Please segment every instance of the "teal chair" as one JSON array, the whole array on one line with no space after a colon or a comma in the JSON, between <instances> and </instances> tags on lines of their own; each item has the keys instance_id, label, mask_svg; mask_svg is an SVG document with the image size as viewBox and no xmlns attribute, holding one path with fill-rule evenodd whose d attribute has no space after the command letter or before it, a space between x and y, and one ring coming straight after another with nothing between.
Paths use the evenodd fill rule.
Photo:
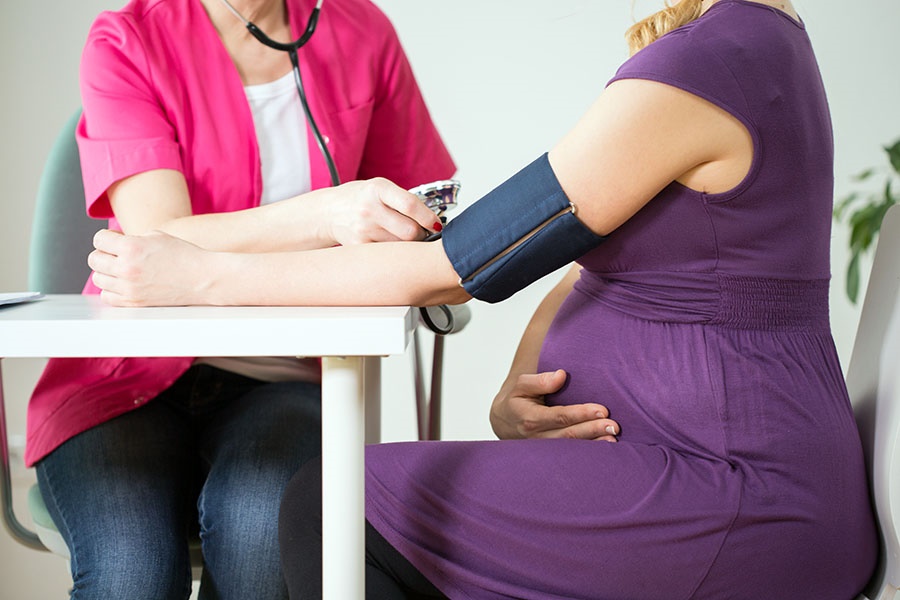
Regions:
<instances>
[{"instance_id":1,"label":"teal chair","mask_svg":"<svg viewBox=\"0 0 900 600\"><path fill-rule=\"evenodd\" d=\"M90 273L86 260L92 249L92 235L106 223L87 218L75 131L81 113L79 109L64 125L47 159L38 190L32 226L32 238L29 257L29 289L47 293L80 293ZM2 505L4 525L12 537L25 546L38 550L49 551L69 559L69 551L61 535L49 515L37 485L32 486L27 497L28 508L36 529L32 532L17 519L12 498L9 450L2 392L2 379L0 379L0 501ZM436 439L440 438L441 382L444 336L435 336L431 375L430 393L426 394L420 355L420 340L417 331L411 344L419 439ZM202 557L198 538L191 541L192 570L194 579L198 579L202 570ZM469 321L469 307L451 307L454 321L453 333L462 330ZM441 315L435 312L432 319L439 319Z\"/></svg>"},{"instance_id":2,"label":"teal chair","mask_svg":"<svg viewBox=\"0 0 900 600\"><path fill-rule=\"evenodd\" d=\"M80 293L90 273L86 258L93 248L92 239L95 232L105 226L105 222L89 218L85 211L85 202L78 150L75 140L75 130L81 114L79 109L65 123L47 158L38 189L33 217L28 276L29 289L51 294ZM36 531L31 531L18 520L12 502L8 448L7 429L3 412L2 395L0 395L0 444L3 450L0 472L4 524L14 539L32 549L52 552L69 560L69 550L48 512L36 483L29 489L27 497L28 509ZM190 545L193 578L198 580L202 569L202 557L199 540L195 538Z\"/></svg>"},{"instance_id":3,"label":"teal chair","mask_svg":"<svg viewBox=\"0 0 900 600\"><path fill-rule=\"evenodd\" d=\"M29 289L51 294L80 293L90 273L86 258L93 248L92 239L95 232L104 226L104 222L89 218L86 214L79 155L75 141L75 130L82 111L78 110L65 123L49 153L38 188L33 216L28 275ZM0 442L3 452L0 474L4 522L12 537L29 548L51 552L69 560L68 547L49 514L36 483L27 492L27 506L36 531L30 531L17 519L12 500L7 432L3 405L0 401ZM195 579L199 579L202 563L199 540L191 540L192 571Z\"/></svg>"},{"instance_id":4,"label":"teal chair","mask_svg":"<svg viewBox=\"0 0 900 600\"><path fill-rule=\"evenodd\" d=\"M29 289L49 294L58 293L80 293L90 273L86 258L92 249L92 239L95 232L103 227L103 222L89 218L85 211L85 203L78 151L75 142L75 130L81 111L79 110L66 122L49 154L38 188L32 226L28 277Z\"/></svg>"},{"instance_id":5,"label":"teal chair","mask_svg":"<svg viewBox=\"0 0 900 600\"><path fill-rule=\"evenodd\" d=\"M47 293L80 293L89 274L86 258L92 248L92 236L102 225L86 216L78 153L75 143L75 128L80 115L80 110L68 119L50 152L39 184L32 227L29 268L29 288ZM68 549L49 516L36 486L29 490L28 499L29 509L39 535L25 528L18 520L12 507L7 432L2 402L0 404L0 443L3 455L0 465L4 523L14 538L28 547L40 550L50 550L68 558Z\"/></svg>"}]
</instances>

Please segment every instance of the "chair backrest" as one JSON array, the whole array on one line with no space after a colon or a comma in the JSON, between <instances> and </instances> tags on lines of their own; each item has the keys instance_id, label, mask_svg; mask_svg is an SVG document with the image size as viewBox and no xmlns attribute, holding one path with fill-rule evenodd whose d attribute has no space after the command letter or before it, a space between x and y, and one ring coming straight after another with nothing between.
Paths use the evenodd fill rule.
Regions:
<instances>
[{"instance_id":1,"label":"chair backrest","mask_svg":"<svg viewBox=\"0 0 900 600\"><path fill-rule=\"evenodd\" d=\"M33 216L29 262L28 284L31 290L47 293L76 293L81 291L90 273L86 258L92 248L92 235L104 225L100 222L87 217L79 156L74 132L82 111L79 110L69 118L58 135L45 163L38 188ZM3 450L0 454L0 506L7 529L14 539L32 549L47 550L47 546L37 535L21 524L16 515L11 492L9 454L6 450L7 441L2 389L0 385L0 446ZM60 536L60 543L51 546L65 549L65 545ZM40 499L40 495L29 493L30 497Z\"/></svg>"},{"instance_id":2,"label":"chair backrest","mask_svg":"<svg viewBox=\"0 0 900 600\"><path fill-rule=\"evenodd\" d=\"M887 213L883 222L847 376L847 384L864 447L872 496L876 510L882 539L879 566L867 592L869 599L894 598L893 592L900 584L900 543L896 517L900 517L900 293L900 206L894 206Z\"/></svg>"},{"instance_id":3,"label":"chair backrest","mask_svg":"<svg viewBox=\"0 0 900 600\"><path fill-rule=\"evenodd\" d=\"M92 219L86 215L84 194L79 157L75 137L75 130L81 111L79 110L66 122L48 156L38 188L32 227L28 280L30 289L46 293L77 293L81 291L90 273L86 260L92 248L92 239L95 232L104 226L104 222Z\"/></svg>"}]
</instances>

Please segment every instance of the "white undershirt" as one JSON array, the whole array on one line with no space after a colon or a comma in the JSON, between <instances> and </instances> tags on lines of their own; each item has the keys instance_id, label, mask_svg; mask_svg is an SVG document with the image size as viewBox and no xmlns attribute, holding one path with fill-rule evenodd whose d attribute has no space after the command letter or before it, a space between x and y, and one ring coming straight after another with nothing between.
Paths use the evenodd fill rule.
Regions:
<instances>
[{"instance_id":1,"label":"white undershirt","mask_svg":"<svg viewBox=\"0 0 900 600\"><path fill-rule=\"evenodd\" d=\"M311 183L306 121L291 72L276 81L244 88L252 112L260 154L262 181L262 194L260 204L267 204L283 200L310 191ZM318 361L314 359L299 359L291 357L209 357L194 361L265 381L320 381L320 371Z\"/></svg>"},{"instance_id":2,"label":"white undershirt","mask_svg":"<svg viewBox=\"0 0 900 600\"><path fill-rule=\"evenodd\" d=\"M287 199L311 190L309 149L307 138L307 125L294 81L293 71L283 77L273 82L245 87L245 92L252 112L260 154L263 188L261 205Z\"/></svg>"}]
</instances>

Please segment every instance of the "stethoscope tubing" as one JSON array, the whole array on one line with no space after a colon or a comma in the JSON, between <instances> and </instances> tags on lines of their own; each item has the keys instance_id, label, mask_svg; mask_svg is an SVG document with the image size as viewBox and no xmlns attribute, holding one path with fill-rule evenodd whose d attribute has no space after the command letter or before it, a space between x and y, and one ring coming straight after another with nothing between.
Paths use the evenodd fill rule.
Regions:
<instances>
[{"instance_id":1,"label":"stethoscope tubing","mask_svg":"<svg viewBox=\"0 0 900 600\"><path fill-rule=\"evenodd\" d=\"M265 45L274 49L288 52L292 50L297 50L307 43L312 36L316 28L319 16L325 0L319 0L313 10L307 24L303 34L296 40L287 44L273 40L268 36L257 26L252 22L245 18L228 0L221 0L228 10L243 23L250 33L259 41Z\"/></svg>"},{"instance_id":2,"label":"stethoscope tubing","mask_svg":"<svg viewBox=\"0 0 900 600\"><path fill-rule=\"evenodd\" d=\"M307 100L299 66L299 61L297 49L288 51L292 63L294 78L300 102L317 145L327 165L332 186L337 187L341 183L339 174L334 160L327 146L327 144L313 116Z\"/></svg>"},{"instance_id":3,"label":"stethoscope tubing","mask_svg":"<svg viewBox=\"0 0 900 600\"><path fill-rule=\"evenodd\" d=\"M244 17L232 6L228 0L221 0L226 7L242 22L252 36L265 46L281 51L287 52L291 61L294 79L301 105L320 152L328 168L331 185L335 187L339 186L341 182L335 162L328 148L325 140L312 114L305 91L300 70L298 52L312 37L317 27L319 16L324 0L319 0L313 10L302 35L291 43L284 43L273 40L256 25Z\"/></svg>"}]
</instances>

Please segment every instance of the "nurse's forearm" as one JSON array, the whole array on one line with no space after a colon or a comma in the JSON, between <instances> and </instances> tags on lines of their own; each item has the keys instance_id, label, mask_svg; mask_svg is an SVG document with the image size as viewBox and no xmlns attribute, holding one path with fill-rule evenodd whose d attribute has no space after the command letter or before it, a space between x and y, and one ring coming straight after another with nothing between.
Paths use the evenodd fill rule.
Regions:
<instances>
[{"instance_id":1,"label":"nurse's forearm","mask_svg":"<svg viewBox=\"0 0 900 600\"><path fill-rule=\"evenodd\" d=\"M260 252L300 250L325 247L335 243L329 236L323 208L327 203L326 195L335 193L329 188L279 203L233 212L183 216L161 224L155 228L213 251ZM150 230L144 230L137 233L145 233Z\"/></svg>"},{"instance_id":2,"label":"nurse's forearm","mask_svg":"<svg viewBox=\"0 0 900 600\"><path fill-rule=\"evenodd\" d=\"M229 212L195 214L186 181L181 173L173 170L159 169L136 174L113 184L108 191L110 205L123 232L132 235L142 235L155 231L162 231L206 249L217 251L246 252L286 251L330 246L334 244L327 236L327 227L324 218L328 197L337 194L333 189L320 190L279 203Z\"/></svg>"},{"instance_id":3,"label":"nurse's forearm","mask_svg":"<svg viewBox=\"0 0 900 600\"><path fill-rule=\"evenodd\" d=\"M154 231L161 231L209 250L225 252L266 252L293 251L370 242L420 239L435 228L437 217L416 196L381 178L346 183L336 188L325 188L267 205L230 212L195 214L183 174L170 170L155 170L134 175L111 186L108 193L111 206L123 231L131 235L144 235Z\"/></svg>"}]
</instances>

